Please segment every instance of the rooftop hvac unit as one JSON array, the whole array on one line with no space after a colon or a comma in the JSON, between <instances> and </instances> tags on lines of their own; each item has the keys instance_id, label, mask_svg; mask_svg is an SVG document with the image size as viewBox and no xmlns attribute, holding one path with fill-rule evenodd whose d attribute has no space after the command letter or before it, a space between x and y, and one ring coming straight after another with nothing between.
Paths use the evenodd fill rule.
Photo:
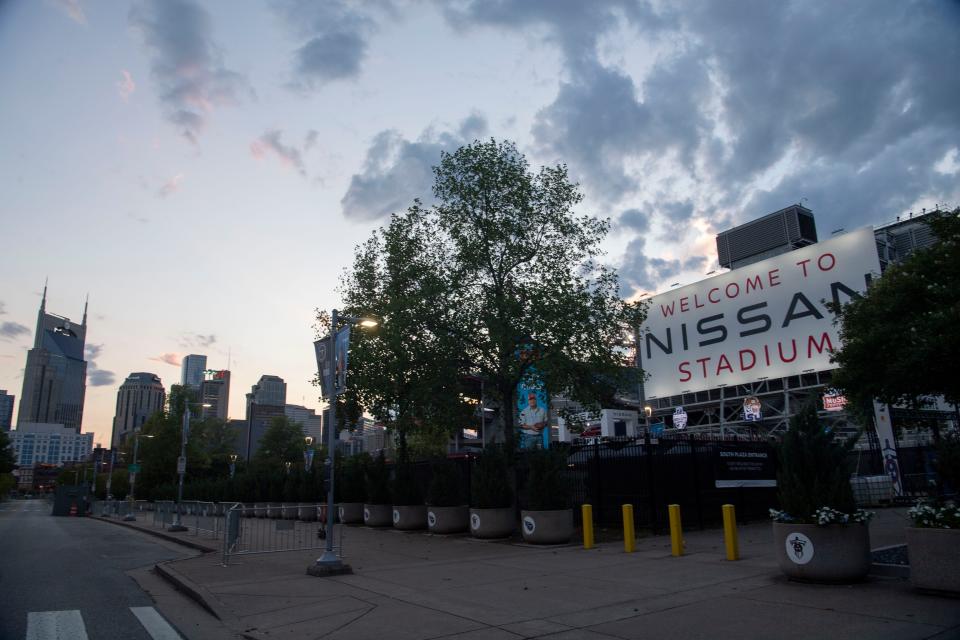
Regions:
<instances>
[{"instance_id":1,"label":"rooftop hvac unit","mask_svg":"<svg viewBox=\"0 0 960 640\"><path fill-rule=\"evenodd\" d=\"M818 242L813 212L798 204L788 207L720 233L716 240L719 263L721 267L733 269Z\"/></svg>"}]
</instances>

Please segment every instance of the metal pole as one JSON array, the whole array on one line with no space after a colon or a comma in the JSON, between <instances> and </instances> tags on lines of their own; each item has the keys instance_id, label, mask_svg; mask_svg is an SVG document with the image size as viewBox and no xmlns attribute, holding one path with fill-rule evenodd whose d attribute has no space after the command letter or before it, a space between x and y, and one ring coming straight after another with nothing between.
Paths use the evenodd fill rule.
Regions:
<instances>
[{"instance_id":1,"label":"metal pole","mask_svg":"<svg viewBox=\"0 0 960 640\"><path fill-rule=\"evenodd\" d=\"M334 509L334 451L336 440L336 402L338 393L336 375L336 367L338 363L336 337L338 317L338 310L333 308L331 318L330 346L331 350L331 368L330 411L330 423L328 429L328 457L326 463L329 468L329 481L327 501L327 526L325 546L325 551L316 564L326 566L336 566L340 564L340 560L333 550L333 534L335 518Z\"/></svg>"},{"instance_id":2,"label":"metal pole","mask_svg":"<svg viewBox=\"0 0 960 640\"><path fill-rule=\"evenodd\" d=\"M133 507L133 503L135 503L135 490L136 478L138 471L132 471L130 474L130 492L128 498L130 503L130 510L124 518L125 521L135 521L135 513ZM135 445L134 443L133 465L136 469L139 443L139 434L135 432L134 437Z\"/></svg>"},{"instance_id":3,"label":"metal pole","mask_svg":"<svg viewBox=\"0 0 960 640\"><path fill-rule=\"evenodd\" d=\"M182 431L180 460L178 461L178 469L179 481L174 523L168 529L168 531L185 531L188 529L182 525L180 513L181 509L185 470L185 464L181 465L181 460L186 461L185 449L189 432L191 416L189 406L189 398L185 405Z\"/></svg>"},{"instance_id":4,"label":"metal pole","mask_svg":"<svg viewBox=\"0 0 960 640\"><path fill-rule=\"evenodd\" d=\"M481 376L480 383L480 407L481 429L481 440L482 446L486 447L485 426L486 419L485 418L484 393L484 380Z\"/></svg>"}]
</instances>

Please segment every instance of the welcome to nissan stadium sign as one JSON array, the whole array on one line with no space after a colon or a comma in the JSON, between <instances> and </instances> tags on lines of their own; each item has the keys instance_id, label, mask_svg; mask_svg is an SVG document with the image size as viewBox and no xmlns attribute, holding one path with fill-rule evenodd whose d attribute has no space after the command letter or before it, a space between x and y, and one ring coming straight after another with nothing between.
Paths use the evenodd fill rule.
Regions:
<instances>
[{"instance_id":1,"label":"welcome to nissan stadium sign","mask_svg":"<svg viewBox=\"0 0 960 640\"><path fill-rule=\"evenodd\" d=\"M873 230L864 228L652 297L641 335L641 365L650 378L644 383L647 398L656 398L792 375L807 371L833 369L829 353L840 346L834 315L827 308L828 303L845 303L864 292L870 279L880 274Z\"/></svg>"}]
</instances>

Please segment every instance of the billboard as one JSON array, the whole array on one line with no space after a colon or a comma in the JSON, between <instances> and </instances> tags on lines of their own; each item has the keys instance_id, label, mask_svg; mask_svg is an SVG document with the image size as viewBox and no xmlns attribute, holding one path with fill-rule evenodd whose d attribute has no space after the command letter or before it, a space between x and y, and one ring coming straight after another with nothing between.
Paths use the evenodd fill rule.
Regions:
<instances>
[{"instance_id":1,"label":"billboard","mask_svg":"<svg viewBox=\"0 0 960 640\"><path fill-rule=\"evenodd\" d=\"M641 365L650 378L644 384L647 398L658 398L813 371L831 369L830 352L839 347L838 332L827 306L828 302L845 303L864 292L871 277L880 273L873 230L864 228L652 297L648 316L642 328Z\"/></svg>"}]
</instances>

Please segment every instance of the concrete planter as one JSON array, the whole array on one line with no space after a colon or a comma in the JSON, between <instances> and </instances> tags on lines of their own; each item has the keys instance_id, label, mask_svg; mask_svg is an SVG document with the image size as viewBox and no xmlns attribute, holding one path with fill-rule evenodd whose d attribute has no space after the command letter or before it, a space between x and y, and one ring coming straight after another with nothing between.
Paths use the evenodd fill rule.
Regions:
<instances>
[{"instance_id":1,"label":"concrete planter","mask_svg":"<svg viewBox=\"0 0 960 640\"><path fill-rule=\"evenodd\" d=\"M300 505L297 510L297 518L302 521L315 521L317 518L317 507L311 503L307 505Z\"/></svg>"},{"instance_id":2,"label":"concrete planter","mask_svg":"<svg viewBox=\"0 0 960 640\"><path fill-rule=\"evenodd\" d=\"M401 530L417 530L427 528L427 509L425 505L394 505L392 512L392 516L393 528Z\"/></svg>"},{"instance_id":3,"label":"concrete planter","mask_svg":"<svg viewBox=\"0 0 960 640\"><path fill-rule=\"evenodd\" d=\"M258 518L267 518L268 503L254 503L254 516Z\"/></svg>"},{"instance_id":4,"label":"concrete planter","mask_svg":"<svg viewBox=\"0 0 960 640\"><path fill-rule=\"evenodd\" d=\"M561 510L521 510L521 530L524 541L533 544L561 544L569 542L573 535L573 513L571 508Z\"/></svg>"},{"instance_id":5,"label":"concrete planter","mask_svg":"<svg viewBox=\"0 0 960 640\"><path fill-rule=\"evenodd\" d=\"M358 524L364 522L364 507L363 503L339 503L337 514L340 522L346 524Z\"/></svg>"},{"instance_id":6,"label":"concrete planter","mask_svg":"<svg viewBox=\"0 0 960 640\"><path fill-rule=\"evenodd\" d=\"M266 511L266 518L277 519L281 517L282 509L282 503L268 503Z\"/></svg>"},{"instance_id":7,"label":"concrete planter","mask_svg":"<svg viewBox=\"0 0 960 640\"><path fill-rule=\"evenodd\" d=\"M468 505L447 507L429 506L427 510L427 522L428 530L432 533L444 534L457 533L465 531L469 528L470 517L469 516L469 509Z\"/></svg>"},{"instance_id":8,"label":"concrete planter","mask_svg":"<svg viewBox=\"0 0 960 640\"><path fill-rule=\"evenodd\" d=\"M375 527L388 527L392 525L392 505L372 504L363 504L363 521L366 526Z\"/></svg>"},{"instance_id":9,"label":"concrete planter","mask_svg":"<svg viewBox=\"0 0 960 640\"><path fill-rule=\"evenodd\" d=\"M281 517L284 519L296 519L298 516L299 505L295 503L283 503L281 507Z\"/></svg>"},{"instance_id":10,"label":"concrete planter","mask_svg":"<svg viewBox=\"0 0 960 640\"><path fill-rule=\"evenodd\" d=\"M960 543L960 529L923 528L907 527L906 532L909 559L911 584L917 589L950 592L960 595L960 553L957 548Z\"/></svg>"},{"instance_id":11,"label":"concrete planter","mask_svg":"<svg viewBox=\"0 0 960 640\"><path fill-rule=\"evenodd\" d=\"M869 532L867 524L834 525L822 526L809 524L773 523L774 544L780 568L788 578L801 581L828 583L849 583L861 581L867 576L871 563Z\"/></svg>"},{"instance_id":12,"label":"concrete planter","mask_svg":"<svg viewBox=\"0 0 960 640\"><path fill-rule=\"evenodd\" d=\"M515 526L514 511L512 507L500 508L480 509L470 508L470 534L479 538L501 538L508 537L513 533Z\"/></svg>"}]
</instances>

